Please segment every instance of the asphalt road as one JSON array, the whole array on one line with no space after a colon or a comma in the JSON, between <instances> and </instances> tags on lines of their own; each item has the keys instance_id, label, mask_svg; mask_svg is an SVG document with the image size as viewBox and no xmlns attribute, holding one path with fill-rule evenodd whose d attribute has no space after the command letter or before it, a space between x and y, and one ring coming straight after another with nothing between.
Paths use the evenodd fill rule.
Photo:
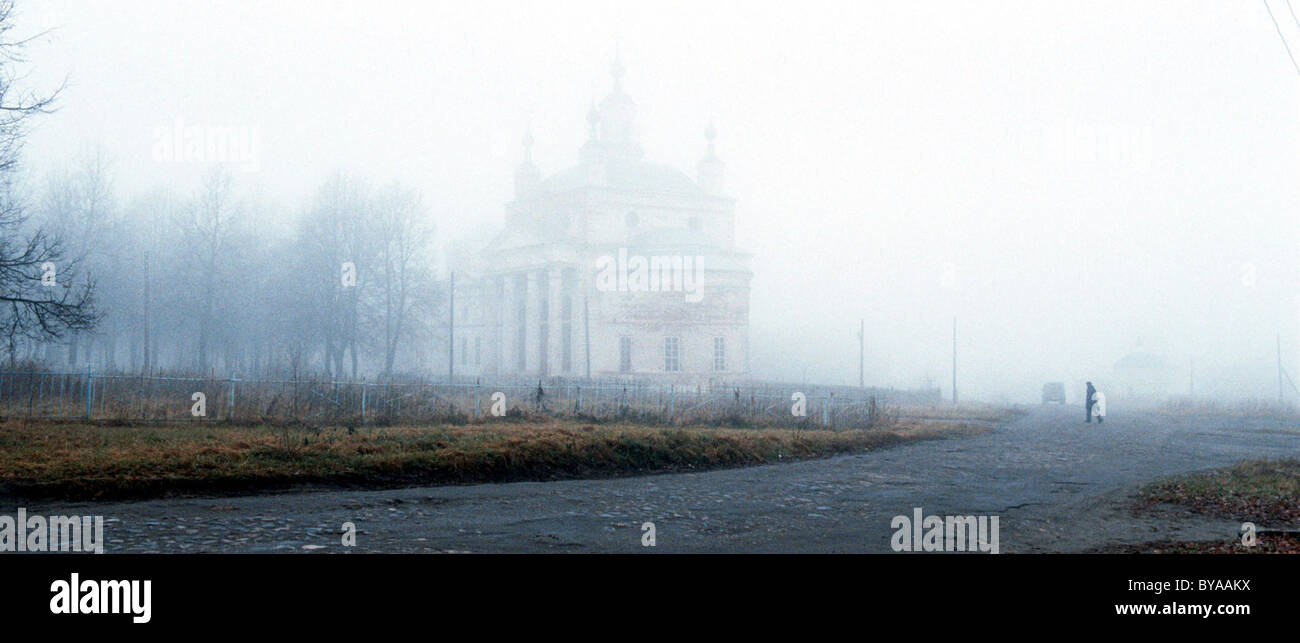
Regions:
<instances>
[{"instance_id":1,"label":"asphalt road","mask_svg":"<svg viewBox=\"0 0 1300 643\"><path fill-rule=\"evenodd\" d=\"M1081 408L1046 406L980 437L915 443L858 455L730 470L616 479L518 483L373 491L311 491L239 497L111 503L30 503L28 513L104 515L106 552L592 552L625 553L712 552L890 552L891 519L920 507L926 515L998 515L1001 552L1070 552L1108 544L1170 539L1220 539L1234 536L1239 525L1170 512L1158 516L1136 515L1128 509L1128 496L1141 482L1165 475L1225 465L1247 458L1300 455L1300 426L1270 420L1172 417L1154 414L1128 414L1113 404L1105 425L1083 424ZM348 521L356 526L355 547L344 548L339 532ZM655 523L655 547L643 547L641 525Z\"/></svg>"}]
</instances>

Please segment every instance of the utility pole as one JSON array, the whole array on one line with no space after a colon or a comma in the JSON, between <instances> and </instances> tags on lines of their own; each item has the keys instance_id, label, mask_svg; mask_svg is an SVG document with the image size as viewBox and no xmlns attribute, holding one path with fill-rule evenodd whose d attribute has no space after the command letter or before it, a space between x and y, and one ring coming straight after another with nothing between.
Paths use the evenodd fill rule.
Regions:
<instances>
[{"instance_id":1,"label":"utility pole","mask_svg":"<svg viewBox=\"0 0 1300 643\"><path fill-rule=\"evenodd\" d=\"M454 380L455 347L454 336L455 289L455 274L453 269L450 273L449 302L449 349L448 353L449 359L448 367L449 379L449 383Z\"/></svg>"},{"instance_id":2,"label":"utility pole","mask_svg":"<svg viewBox=\"0 0 1300 643\"><path fill-rule=\"evenodd\" d=\"M956 316L953 316L953 322L952 345L952 399L954 406L958 403L957 380L957 325Z\"/></svg>"},{"instance_id":3,"label":"utility pole","mask_svg":"<svg viewBox=\"0 0 1300 643\"><path fill-rule=\"evenodd\" d=\"M591 377L591 361L590 357L591 348L589 328L589 311L588 294L586 291L586 284L584 284L583 305L583 322L584 344L585 378L589 380Z\"/></svg>"},{"instance_id":4,"label":"utility pole","mask_svg":"<svg viewBox=\"0 0 1300 643\"><path fill-rule=\"evenodd\" d=\"M864 363L865 323L865 319L860 319L860 328L858 334L860 348L859 353L859 388L865 388L864 379Z\"/></svg>"}]
</instances>

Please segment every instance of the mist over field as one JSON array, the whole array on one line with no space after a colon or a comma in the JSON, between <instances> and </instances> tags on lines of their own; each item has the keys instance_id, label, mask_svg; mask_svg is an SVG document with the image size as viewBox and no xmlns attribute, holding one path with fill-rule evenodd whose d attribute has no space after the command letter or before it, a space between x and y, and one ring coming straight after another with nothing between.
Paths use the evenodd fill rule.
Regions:
<instances>
[{"instance_id":1,"label":"mist over field","mask_svg":"<svg viewBox=\"0 0 1300 643\"><path fill-rule=\"evenodd\" d=\"M305 369L333 359L316 353L319 292L285 285L327 257L336 211L382 221L411 263L410 325L396 328L369 305L362 363L336 346L343 373L434 372L442 368L441 295L455 256L476 251L504 225L527 135L532 159L544 177L577 163L593 105L610 91L612 65L622 66L621 86L635 102L635 130L646 159L695 175L711 124L735 209L735 244L750 255L749 376L755 379L857 385L859 324L865 325L865 384L874 387L951 387L954 318L961 398L1036 403L1045 381L1064 381L1072 405L1091 379L1120 405L1131 388L1153 395L1277 399L1280 366L1300 380L1300 81L1277 35L1300 44L1300 22L1275 2L1276 26L1261 3L1000 3L374 2L47 2L18 4L14 31L29 37L22 86L58 94L56 111L31 122L17 189L36 221L82 221L80 244L115 238L111 250L96 250L106 328L121 332L121 368L135 324L114 311L150 307L165 366L221 370L251 351L240 338ZM240 143L217 161L185 157L185 128L224 132ZM206 314L218 323L200 347L194 333L207 287L231 294ZM144 303L134 299L147 255L155 290Z\"/></svg>"}]
</instances>

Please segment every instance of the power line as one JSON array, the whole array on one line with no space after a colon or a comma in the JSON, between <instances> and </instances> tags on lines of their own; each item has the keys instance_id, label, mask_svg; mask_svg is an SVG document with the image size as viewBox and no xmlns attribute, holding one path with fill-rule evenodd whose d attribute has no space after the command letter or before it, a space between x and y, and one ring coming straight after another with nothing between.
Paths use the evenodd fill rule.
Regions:
<instances>
[{"instance_id":1,"label":"power line","mask_svg":"<svg viewBox=\"0 0 1300 643\"><path fill-rule=\"evenodd\" d=\"M1285 0L1289 11L1293 18L1293 20L1297 26L1298 29L1300 29L1300 18L1298 18L1291 4L1290 0Z\"/></svg>"},{"instance_id":2,"label":"power line","mask_svg":"<svg viewBox=\"0 0 1300 643\"><path fill-rule=\"evenodd\" d=\"M1268 4L1267 0L1262 0L1270 19L1273 23L1286 52L1298 75L1300 75L1300 64L1297 63L1281 30L1279 25L1274 16ZM1290 7L1289 0L1288 1L1288 7ZM1294 18L1294 12L1292 14Z\"/></svg>"}]
</instances>

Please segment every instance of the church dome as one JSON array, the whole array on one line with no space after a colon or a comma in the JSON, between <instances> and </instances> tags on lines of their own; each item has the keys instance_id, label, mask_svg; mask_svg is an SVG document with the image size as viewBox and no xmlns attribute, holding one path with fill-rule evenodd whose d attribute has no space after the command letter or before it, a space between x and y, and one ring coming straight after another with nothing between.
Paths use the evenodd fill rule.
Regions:
<instances>
[{"instance_id":1,"label":"church dome","mask_svg":"<svg viewBox=\"0 0 1300 643\"><path fill-rule=\"evenodd\" d=\"M539 188L543 192L556 193L590 187L601 187L620 191L691 196L701 196L706 195L699 186L684 173L672 167L633 159L606 160L602 165L603 172L593 174L585 163L549 176L541 182Z\"/></svg>"},{"instance_id":2,"label":"church dome","mask_svg":"<svg viewBox=\"0 0 1300 643\"><path fill-rule=\"evenodd\" d=\"M608 95L598 103L593 104L587 114L589 137L581 149L579 165L538 180L536 187L537 192L554 194L587 188L600 188L645 194L702 197L721 195L723 165L713 152L713 139L716 133L711 123L706 133L709 144L709 153L698 168L700 181L673 167L644 161L641 147L635 135L635 104L624 90L622 82L624 71L621 63L616 62L612 68L613 85ZM520 174L524 173L525 167L521 165ZM532 164L526 161L530 173Z\"/></svg>"},{"instance_id":3,"label":"church dome","mask_svg":"<svg viewBox=\"0 0 1300 643\"><path fill-rule=\"evenodd\" d=\"M600 103L598 111L601 144L610 151L633 154L639 152L634 131L635 103L622 89L622 79L624 72L622 64L616 61L611 72L614 80L613 86L610 92Z\"/></svg>"}]
</instances>

